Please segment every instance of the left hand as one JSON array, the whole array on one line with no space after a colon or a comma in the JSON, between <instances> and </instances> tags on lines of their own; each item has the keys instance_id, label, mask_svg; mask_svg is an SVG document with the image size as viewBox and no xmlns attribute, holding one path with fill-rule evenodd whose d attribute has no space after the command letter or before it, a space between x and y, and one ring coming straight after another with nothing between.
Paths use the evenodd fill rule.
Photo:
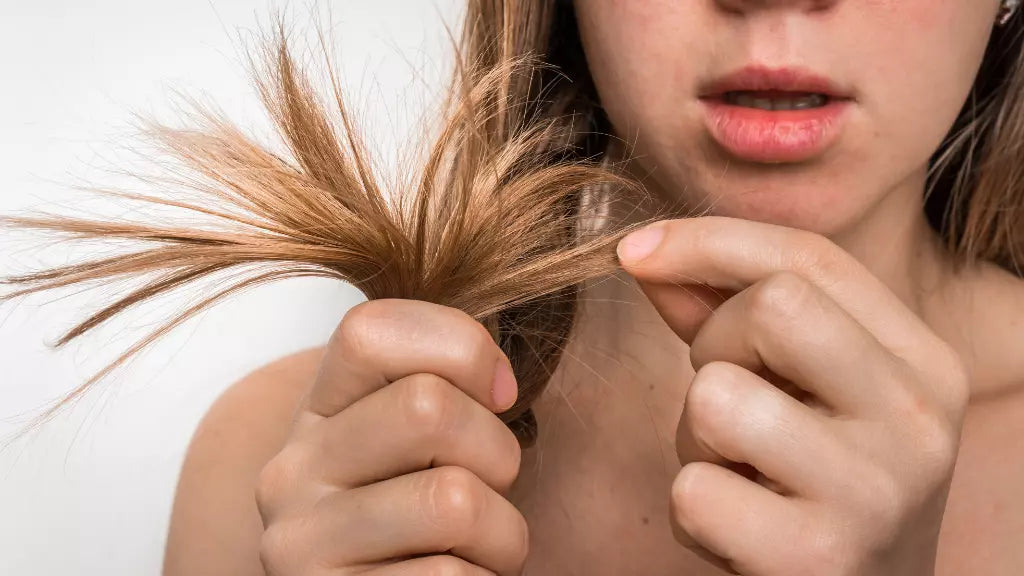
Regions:
<instances>
[{"instance_id":1,"label":"left hand","mask_svg":"<svg viewBox=\"0 0 1024 576\"><path fill-rule=\"evenodd\" d=\"M620 259L671 328L690 345L690 358L696 374L687 393L677 436L677 450L683 467L672 487L672 521L677 540L715 562L745 576L838 575L933 576L938 535L956 457L968 393L967 378L956 354L881 282L851 256L818 234L767 224L716 216L658 222L646 256L630 258L642 246L633 235L619 243Z\"/></svg>"}]
</instances>

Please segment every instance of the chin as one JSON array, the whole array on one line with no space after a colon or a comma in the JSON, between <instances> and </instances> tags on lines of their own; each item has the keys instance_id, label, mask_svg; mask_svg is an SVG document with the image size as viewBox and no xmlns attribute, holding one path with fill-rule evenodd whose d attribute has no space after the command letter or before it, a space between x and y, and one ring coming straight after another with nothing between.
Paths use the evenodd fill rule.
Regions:
<instances>
[{"instance_id":1,"label":"chin","mask_svg":"<svg viewBox=\"0 0 1024 576\"><path fill-rule=\"evenodd\" d=\"M865 192L879 189L878 181L847 176L865 172L863 163L844 162L838 153L806 163L785 163L769 164L745 162L722 155L718 150L672 144L664 147L676 153L669 155L640 151L649 154L650 163L638 159L635 165L651 177L645 181L671 206L684 208L680 215L717 215L775 224L809 231L833 238L853 227L885 196ZM705 160L692 163L695 158Z\"/></svg>"},{"instance_id":2,"label":"chin","mask_svg":"<svg viewBox=\"0 0 1024 576\"><path fill-rule=\"evenodd\" d=\"M862 218L868 207L864 202L865 198L860 198L840 186L768 183L755 187L748 184L743 185L727 186L716 185L716 190L702 194L703 198L687 199L687 205L709 207L710 214L770 223L809 231L827 236L833 236L849 228Z\"/></svg>"}]
</instances>

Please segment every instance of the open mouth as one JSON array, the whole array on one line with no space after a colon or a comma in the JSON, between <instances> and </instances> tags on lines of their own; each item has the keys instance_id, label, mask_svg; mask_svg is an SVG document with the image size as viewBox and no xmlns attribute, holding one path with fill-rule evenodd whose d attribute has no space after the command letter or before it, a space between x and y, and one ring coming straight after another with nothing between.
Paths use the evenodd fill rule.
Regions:
<instances>
[{"instance_id":1,"label":"open mouth","mask_svg":"<svg viewBox=\"0 0 1024 576\"><path fill-rule=\"evenodd\" d=\"M798 68L773 68L751 65L702 84L698 92L703 108L707 133L722 151L736 159L766 163L803 162L823 155L840 137L849 110L856 101L853 90L809 70Z\"/></svg>"},{"instance_id":2,"label":"open mouth","mask_svg":"<svg viewBox=\"0 0 1024 576\"><path fill-rule=\"evenodd\" d=\"M830 103L832 97L823 93L791 92L778 91L727 91L720 96L723 103L733 106L769 111L786 111L807 110L825 107Z\"/></svg>"}]
</instances>

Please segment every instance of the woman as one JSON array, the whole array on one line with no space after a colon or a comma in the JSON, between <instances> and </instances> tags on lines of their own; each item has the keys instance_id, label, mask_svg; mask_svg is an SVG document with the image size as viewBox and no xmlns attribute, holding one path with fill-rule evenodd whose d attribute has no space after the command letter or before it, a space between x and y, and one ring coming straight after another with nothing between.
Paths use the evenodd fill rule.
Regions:
<instances>
[{"instance_id":1,"label":"woman","mask_svg":"<svg viewBox=\"0 0 1024 576\"><path fill-rule=\"evenodd\" d=\"M860 2L849 0L592 0L569 3L530 2L470 2L469 16L482 23L469 57L495 39L540 52L572 78L562 86L598 99L611 131L631 144L629 167L665 204L706 211L711 217L665 220L624 239L618 249L624 280L587 286L581 325L545 396L534 407L542 436L526 451L495 415L515 402L516 388L507 361L480 324L454 309L408 300L370 301L351 310L326 347L278 360L236 384L212 408L194 438L179 484L164 571L176 574L556 574L890 574L1018 574L1024 565L1024 459L1015 441L1024 431L1024 289L1013 257L1024 244L1024 184L1017 160L1024 135L1024 62L1015 0ZM606 139L601 151L614 159L624 152Z\"/></svg>"}]
</instances>

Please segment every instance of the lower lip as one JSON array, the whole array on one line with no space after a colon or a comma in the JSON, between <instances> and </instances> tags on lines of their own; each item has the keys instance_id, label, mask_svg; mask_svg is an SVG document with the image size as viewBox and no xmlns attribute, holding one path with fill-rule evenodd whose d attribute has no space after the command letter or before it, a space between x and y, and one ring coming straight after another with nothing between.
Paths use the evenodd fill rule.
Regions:
<instances>
[{"instance_id":1,"label":"lower lip","mask_svg":"<svg viewBox=\"0 0 1024 576\"><path fill-rule=\"evenodd\" d=\"M824 153L839 137L846 111L851 103L847 100L832 99L825 106L802 110L770 111L727 104L722 99L703 99L706 113L706 125L713 139L732 155L742 160L765 163L792 163L810 160Z\"/></svg>"}]
</instances>

